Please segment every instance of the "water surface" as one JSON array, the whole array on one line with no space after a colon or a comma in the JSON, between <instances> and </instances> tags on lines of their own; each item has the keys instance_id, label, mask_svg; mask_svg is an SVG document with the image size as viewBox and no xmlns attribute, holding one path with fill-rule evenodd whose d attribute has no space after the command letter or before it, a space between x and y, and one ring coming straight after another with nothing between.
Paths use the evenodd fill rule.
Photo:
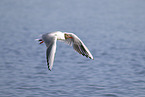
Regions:
<instances>
[{"instance_id":1,"label":"water surface","mask_svg":"<svg viewBox=\"0 0 145 97\"><path fill-rule=\"evenodd\" d=\"M94 0L74 0L70 1L66 0L52 0L54 1L46 0L33 0L29 1L23 0L1 0L0 3L0 74L0 96L3 97L144 97L145 95L145 37L145 0L127 0L123 1L115 0L100 0L102 1ZM53 70L49 71L46 64L45 53L46 48L44 44L40 45L34 40L40 35L47 32L58 31L58 30L72 32L76 34L87 46L92 53L95 60L91 60L84 57L75 52L72 48L65 44L57 41L57 50Z\"/></svg>"}]
</instances>

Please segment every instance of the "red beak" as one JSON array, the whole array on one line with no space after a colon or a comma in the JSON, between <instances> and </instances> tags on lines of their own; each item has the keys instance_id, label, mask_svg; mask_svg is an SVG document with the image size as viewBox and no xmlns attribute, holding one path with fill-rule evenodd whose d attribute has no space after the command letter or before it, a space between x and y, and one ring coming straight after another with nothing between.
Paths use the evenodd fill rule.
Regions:
<instances>
[{"instance_id":1,"label":"red beak","mask_svg":"<svg viewBox=\"0 0 145 97\"><path fill-rule=\"evenodd\" d=\"M71 38L73 39L73 37L68 37Z\"/></svg>"}]
</instances>

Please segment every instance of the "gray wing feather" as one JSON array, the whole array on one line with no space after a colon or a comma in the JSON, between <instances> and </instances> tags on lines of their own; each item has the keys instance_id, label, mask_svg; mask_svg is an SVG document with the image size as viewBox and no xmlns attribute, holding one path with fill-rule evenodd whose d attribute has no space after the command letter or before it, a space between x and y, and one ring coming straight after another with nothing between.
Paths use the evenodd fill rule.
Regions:
<instances>
[{"instance_id":1,"label":"gray wing feather","mask_svg":"<svg viewBox=\"0 0 145 97\"><path fill-rule=\"evenodd\" d=\"M86 45L82 44L79 40L79 43L75 43L74 41L73 47L78 53L83 55L84 56L91 58L91 57L87 51L84 46ZM78 42L78 41L77 40L77 42Z\"/></svg>"},{"instance_id":2,"label":"gray wing feather","mask_svg":"<svg viewBox=\"0 0 145 97\"><path fill-rule=\"evenodd\" d=\"M54 38L51 34L47 33L42 35L42 39L45 43L48 48L54 41L55 36Z\"/></svg>"},{"instance_id":3,"label":"gray wing feather","mask_svg":"<svg viewBox=\"0 0 145 97\"><path fill-rule=\"evenodd\" d=\"M79 54L83 54L82 53L80 50L79 46L76 44L74 44L73 47Z\"/></svg>"},{"instance_id":4,"label":"gray wing feather","mask_svg":"<svg viewBox=\"0 0 145 97\"><path fill-rule=\"evenodd\" d=\"M66 40L68 43L73 44L73 48L80 54L83 54L81 55L91 58L89 59L94 59L92 55L88 49L85 45L76 35L72 33L67 33L72 36L70 37L73 37L73 39L68 38L70 39L66 39Z\"/></svg>"},{"instance_id":5,"label":"gray wing feather","mask_svg":"<svg viewBox=\"0 0 145 97\"><path fill-rule=\"evenodd\" d=\"M55 36L56 37L49 35L51 34L44 34L42 37L42 39L45 43L47 47L46 54L47 62L48 68L51 72L51 70L53 66L54 59L56 50L56 45L57 37Z\"/></svg>"}]
</instances>

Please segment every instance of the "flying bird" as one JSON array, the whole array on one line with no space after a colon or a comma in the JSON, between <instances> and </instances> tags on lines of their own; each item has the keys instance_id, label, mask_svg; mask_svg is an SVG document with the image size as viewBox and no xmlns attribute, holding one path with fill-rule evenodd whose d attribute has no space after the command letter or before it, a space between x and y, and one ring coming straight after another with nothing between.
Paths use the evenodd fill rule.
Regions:
<instances>
[{"instance_id":1,"label":"flying bird","mask_svg":"<svg viewBox=\"0 0 145 97\"><path fill-rule=\"evenodd\" d=\"M71 46L73 46L74 50L76 50L78 53L84 55L82 56L86 56L86 57L94 60L94 59L92 55L88 49L85 45L75 34L71 33L63 32L59 31L55 31L57 32L47 33L43 34L41 39L36 39L41 43L39 44L45 43L45 44L47 48L46 52L46 56L48 68L51 72L52 69L55 56L56 48L56 44L57 40L63 41L70 45Z\"/></svg>"}]
</instances>

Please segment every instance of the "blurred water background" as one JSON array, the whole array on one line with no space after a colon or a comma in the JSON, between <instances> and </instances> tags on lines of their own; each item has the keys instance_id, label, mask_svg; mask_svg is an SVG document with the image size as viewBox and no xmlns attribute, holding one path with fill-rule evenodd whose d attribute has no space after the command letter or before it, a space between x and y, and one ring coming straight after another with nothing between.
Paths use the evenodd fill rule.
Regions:
<instances>
[{"instance_id":1,"label":"blurred water background","mask_svg":"<svg viewBox=\"0 0 145 97\"><path fill-rule=\"evenodd\" d=\"M0 97L145 97L145 0L0 0ZM57 41L57 50L53 70L49 71L47 68L45 54L46 48L44 44L40 45L34 40L42 34L48 32L59 31L73 32L83 41L92 53L95 60L91 60L76 53L72 48L65 44Z\"/></svg>"}]
</instances>

